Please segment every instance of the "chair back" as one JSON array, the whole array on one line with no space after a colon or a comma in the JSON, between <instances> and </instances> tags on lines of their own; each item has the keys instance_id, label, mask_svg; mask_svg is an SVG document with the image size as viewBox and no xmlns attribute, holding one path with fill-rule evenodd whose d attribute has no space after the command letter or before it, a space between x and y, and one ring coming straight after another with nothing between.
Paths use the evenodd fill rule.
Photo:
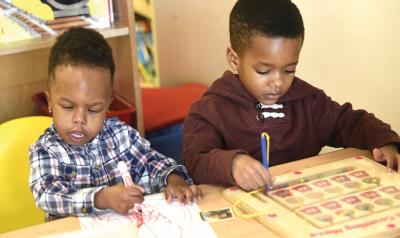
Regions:
<instances>
[{"instance_id":1,"label":"chair back","mask_svg":"<svg viewBox=\"0 0 400 238\"><path fill-rule=\"evenodd\" d=\"M10 120L0 125L0 222L0 233L6 232L37 224L44 223L45 215L44 211L36 207L35 202L29 187L29 176L30 172L29 155L29 146L36 141L45 129L49 127L52 121L52 117L38 116L32 116Z\"/></svg>"}]
</instances>

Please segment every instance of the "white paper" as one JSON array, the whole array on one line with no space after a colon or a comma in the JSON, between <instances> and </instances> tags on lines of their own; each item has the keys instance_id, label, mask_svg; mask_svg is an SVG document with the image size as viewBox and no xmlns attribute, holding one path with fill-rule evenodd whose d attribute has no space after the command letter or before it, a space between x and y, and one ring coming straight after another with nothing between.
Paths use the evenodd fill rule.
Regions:
<instances>
[{"instance_id":1,"label":"white paper","mask_svg":"<svg viewBox=\"0 0 400 238\"><path fill-rule=\"evenodd\" d=\"M143 238L152 237L197 237L202 238L217 237L209 225L209 224L201 220L199 213L200 210L196 204L190 205L181 205L177 202L173 202L169 204L165 201L164 194L156 194L154 195L146 196L142 206L143 225L138 226L138 221L136 217L132 215L124 215L118 214L112 211L99 215L94 215L82 217L79 218L82 230L88 230L102 228L109 226L128 224L137 227L138 235Z\"/></svg>"},{"instance_id":2,"label":"white paper","mask_svg":"<svg viewBox=\"0 0 400 238\"><path fill-rule=\"evenodd\" d=\"M108 238L113 237L118 238L123 237L136 238L140 237L138 236L136 227L135 227L131 225L119 225L115 226L109 226L101 228L88 230L79 230L62 233L59 233L50 235L40 236L42 238Z\"/></svg>"}]
</instances>

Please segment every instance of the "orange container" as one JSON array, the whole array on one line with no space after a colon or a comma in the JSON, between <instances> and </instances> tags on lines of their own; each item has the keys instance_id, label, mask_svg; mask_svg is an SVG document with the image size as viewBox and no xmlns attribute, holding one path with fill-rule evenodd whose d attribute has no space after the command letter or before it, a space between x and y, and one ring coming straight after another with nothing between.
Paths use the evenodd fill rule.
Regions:
<instances>
[{"instance_id":1,"label":"orange container","mask_svg":"<svg viewBox=\"0 0 400 238\"><path fill-rule=\"evenodd\" d=\"M106 117L117 117L121 120L130 125L136 128L136 108L122 98L115 94L114 93L113 99ZM36 105L37 114L42 115L48 116L52 116L48 109L48 104L44 92L36 93L32 98Z\"/></svg>"}]
</instances>

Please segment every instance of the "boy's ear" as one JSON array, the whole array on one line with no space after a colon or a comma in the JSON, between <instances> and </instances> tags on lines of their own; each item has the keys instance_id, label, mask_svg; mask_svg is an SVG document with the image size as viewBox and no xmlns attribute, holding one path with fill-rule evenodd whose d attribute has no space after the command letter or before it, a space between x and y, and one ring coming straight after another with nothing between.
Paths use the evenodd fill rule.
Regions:
<instances>
[{"instance_id":1,"label":"boy's ear","mask_svg":"<svg viewBox=\"0 0 400 238\"><path fill-rule=\"evenodd\" d=\"M111 92L111 97L108 99L107 104L107 112L110 111L110 107L112 102L114 98L114 92Z\"/></svg>"},{"instance_id":2,"label":"boy's ear","mask_svg":"<svg viewBox=\"0 0 400 238\"><path fill-rule=\"evenodd\" d=\"M44 94L45 92L45 94L48 106L48 110L51 114L52 110L52 107L51 102L50 95L48 90L45 90Z\"/></svg>"},{"instance_id":3,"label":"boy's ear","mask_svg":"<svg viewBox=\"0 0 400 238\"><path fill-rule=\"evenodd\" d=\"M237 53L231 48L233 47L228 47L226 51L226 54L228 63L233 71L236 72L238 71L238 61L239 61Z\"/></svg>"}]
</instances>

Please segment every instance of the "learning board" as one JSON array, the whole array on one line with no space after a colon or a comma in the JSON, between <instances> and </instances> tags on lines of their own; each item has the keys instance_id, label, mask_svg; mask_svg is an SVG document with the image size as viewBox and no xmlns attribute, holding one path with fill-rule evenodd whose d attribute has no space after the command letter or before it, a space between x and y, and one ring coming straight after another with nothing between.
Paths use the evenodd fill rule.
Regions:
<instances>
[{"instance_id":1,"label":"learning board","mask_svg":"<svg viewBox=\"0 0 400 238\"><path fill-rule=\"evenodd\" d=\"M387 168L365 157L358 156L289 173L277 177L274 186L267 191L259 191L251 195L236 187L225 189L223 193L224 198L248 214L260 213L254 218L280 236L285 237L395 237L400 236L400 174L396 172L388 172Z\"/></svg>"}]
</instances>

